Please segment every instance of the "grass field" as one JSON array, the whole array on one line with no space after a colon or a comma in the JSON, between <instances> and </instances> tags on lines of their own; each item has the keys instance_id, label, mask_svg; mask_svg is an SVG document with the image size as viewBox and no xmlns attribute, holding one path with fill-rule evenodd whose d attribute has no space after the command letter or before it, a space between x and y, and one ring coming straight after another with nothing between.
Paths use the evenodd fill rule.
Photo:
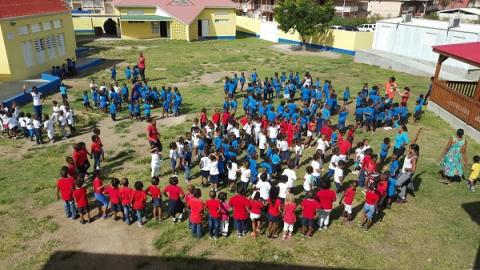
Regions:
<instances>
[{"instance_id":1,"label":"grass field","mask_svg":"<svg viewBox=\"0 0 480 270\"><path fill-rule=\"evenodd\" d=\"M410 138L421 125L424 129L419 140L421 155L415 181L418 188L417 196L404 205L394 205L392 209L384 211L384 221L375 223L367 234L357 228L341 225L339 221L340 209L335 209L329 231L317 232L312 240L305 240L297 233L291 241L246 238L239 240L235 237L223 238L215 242L208 239L192 240L184 224L173 225L170 221L160 224L148 223L145 229L129 228L128 235L133 245L144 245L151 250L148 256L160 256L182 269L197 268L201 265L212 269L211 260L239 261L244 264L229 263L215 268L229 267L234 269L249 268L253 269L273 263L319 267L405 269L472 269L476 261L478 268L480 235L479 231L480 209L479 193L468 193L463 183L446 186L438 183L438 156L454 130L445 122L427 111L419 124L409 124ZM400 87L409 86L412 90L412 100L427 89L429 79L355 63L349 56L334 57L293 55L273 50L270 43L252 38L240 38L234 41L211 41L187 43L178 41L125 41L93 42L82 45L96 48L95 55L108 59L108 63L116 63L119 68L120 82L123 82L123 70L127 63L134 64L141 49L147 57L147 75L152 86L177 85L183 94L185 116L181 119L160 121L159 128L164 146L190 129L192 118L198 116L201 108L206 107L211 113L215 107L220 107L224 98L222 77L243 71L248 75L254 67L261 78L273 76L274 72L309 71L316 78L332 80L336 90L340 93L349 85L354 97L364 82L383 85L388 77L394 75ZM71 154L71 145L78 137L64 142L39 147L23 140L16 141L0 140L0 213L0 262L0 269L40 269L46 264L52 269L58 268L74 254L90 252L94 246L103 245L102 250L115 250L115 254L145 255L130 249L128 244L116 245L115 239L106 237L105 241L95 242L91 235L104 233L95 221L80 238L86 245L67 245L70 235L63 233L77 224L62 218L61 204L56 203L54 213L50 210L54 201L55 181L65 156ZM105 116L97 112L84 113L81 104L81 93L86 90L90 79L109 81L110 74L107 66L90 74L65 81L71 88L69 93L77 116L82 138L86 143L93 125L101 127L106 146L106 162L104 167L108 177L128 177L131 181L138 179L149 182L150 158L144 132L146 124L123 120L114 124ZM380 129L374 135L360 131L355 135L357 140L368 138L377 153L384 136L393 137L393 132ZM468 158L480 153L480 145L469 139ZM169 161L162 163L163 176L161 186L165 186ZM110 221L102 222L119 230L128 226ZM117 260L113 257L99 255L94 261ZM356 197L356 213L360 212L361 194ZM137 269L149 268L140 260L135 263ZM71 255L52 256L66 250L74 250ZM297 172L298 179L303 179L305 164ZM310 149L303 157L308 159L312 153ZM54 94L47 102L60 98ZM193 174L197 176L198 166L194 166ZM353 175L348 175L347 180L355 179ZM31 105L26 105L24 110L30 110ZM296 186L303 182L297 179ZM200 183L197 177L193 183Z\"/></svg>"}]
</instances>

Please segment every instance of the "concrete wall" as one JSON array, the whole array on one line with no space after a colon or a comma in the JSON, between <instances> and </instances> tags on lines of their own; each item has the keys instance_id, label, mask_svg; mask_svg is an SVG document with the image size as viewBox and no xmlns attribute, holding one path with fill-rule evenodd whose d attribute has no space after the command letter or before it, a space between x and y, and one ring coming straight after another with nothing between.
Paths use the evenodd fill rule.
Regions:
<instances>
[{"instance_id":1,"label":"concrete wall","mask_svg":"<svg viewBox=\"0 0 480 270\"><path fill-rule=\"evenodd\" d=\"M1 76L6 80L18 80L28 78L50 70L52 66L60 66L66 62L65 59L75 57L76 42L73 27L72 17L70 13L61 13L57 14L42 15L31 17L26 17L1 21L0 22L1 33L0 42L5 44L1 47L3 51L0 50L0 57L5 65L6 61L3 59L7 58L9 68L11 76L8 78ZM33 44L33 40L58 34L63 34L65 47L65 55L59 55L59 50L55 49L55 56L52 60L46 47L45 49L45 59L44 63L37 62L37 53ZM33 62L32 66L26 66L24 59L22 47L22 42L32 41L32 50ZM51 22L51 30L44 30L43 25L39 32L32 33L30 26L35 24ZM19 27L28 26L28 34L22 35L19 34ZM56 30L53 26L53 21L61 20L61 27ZM2 67L1 71L6 73L7 69Z\"/></svg>"},{"instance_id":2,"label":"concrete wall","mask_svg":"<svg viewBox=\"0 0 480 270\"><path fill-rule=\"evenodd\" d=\"M153 33L152 30L152 26L150 21L140 22L135 22L121 21L120 24L121 24L122 38L127 39L141 39L160 38L159 33Z\"/></svg>"},{"instance_id":3,"label":"concrete wall","mask_svg":"<svg viewBox=\"0 0 480 270\"><path fill-rule=\"evenodd\" d=\"M396 23L384 21L379 21L377 24L373 42L373 48L408 57L432 62L436 62L438 58L438 54L432 51L432 46L437 45L455 43L472 42L480 40L479 33L460 31L454 28L449 30L430 27L425 27L412 24ZM469 65L449 58L444 65L462 69L467 69L474 68ZM435 22L440 23L448 24L446 22Z\"/></svg>"},{"instance_id":4,"label":"concrete wall","mask_svg":"<svg viewBox=\"0 0 480 270\"><path fill-rule=\"evenodd\" d=\"M463 21L468 21L475 22L479 20L480 20L480 16L478 15L471 14L453 13L443 13L439 12L437 13L440 19L444 20L448 20L452 18L460 18L462 22Z\"/></svg>"},{"instance_id":5,"label":"concrete wall","mask_svg":"<svg viewBox=\"0 0 480 270\"><path fill-rule=\"evenodd\" d=\"M188 26L176 20L175 20L171 22L170 27L171 38L175 40L189 40L189 31Z\"/></svg>"},{"instance_id":6,"label":"concrete wall","mask_svg":"<svg viewBox=\"0 0 480 270\"><path fill-rule=\"evenodd\" d=\"M7 53L4 39L4 35L2 31L2 29L0 26L0 80L9 80L11 76L11 74L9 62L7 55Z\"/></svg>"},{"instance_id":7,"label":"concrete wall","mask_svg":"<svg viewBox=\"0 0 480 270\"><path fill-rule=\"evenodd\" d=\"M372 48L373 32L357 32L329 29L327 32L321 35L307 38L307 43L314 47L338 52L347 54L354 55L356 50ZM280 30L275 22L264 22L250 18L241 16L237 16L237 30L239 31L258 36L263 39L275 42L296 44L301 42L301 38L297 31L284 32Z\"/></svg>"}]
</instances>

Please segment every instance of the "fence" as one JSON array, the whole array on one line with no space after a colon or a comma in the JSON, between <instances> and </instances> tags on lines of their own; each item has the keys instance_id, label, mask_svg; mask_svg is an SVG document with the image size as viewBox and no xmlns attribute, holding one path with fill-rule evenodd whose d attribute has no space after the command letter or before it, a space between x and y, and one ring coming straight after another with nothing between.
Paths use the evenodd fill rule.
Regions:
<instances>
[{"instance_id":1,"label":"fence","mask_svg":"<svg viewBox=\"0 0 480 270\"><path fill-rule=\"evenodd\" d=\"M434 81L432 85L432 93L431 100L447 111L474 128L480 131L480 97L475 91L480 91L477 87L478 82L466 82L444 81Z\"/></svg>"}]
</instances>

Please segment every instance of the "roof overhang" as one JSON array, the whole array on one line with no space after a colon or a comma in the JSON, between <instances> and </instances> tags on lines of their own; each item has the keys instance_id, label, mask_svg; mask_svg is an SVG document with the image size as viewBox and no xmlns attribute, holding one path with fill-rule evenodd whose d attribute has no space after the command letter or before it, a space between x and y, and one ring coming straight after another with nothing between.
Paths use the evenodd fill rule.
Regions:
<instances>
[{"instance_id":1,"label":"roof overhang","mask_svg":"<svg viewBox=\"0 0 480 270\"><path fill-rule=\"evenodd\" d=\"M171 21L171 18L162 16L152 15L121 15L120 18L121 21Z\"/></svg>"},{"instance_id":2,"label":"roof overhang","mask_svg":"<svg viewBox=\"0 0 480 270\"><path fill-rule=\"evenodd\" d=\"M467 43L463 43L451 44L432 46L434 52L438 53L447 57L455 59L459 61L467 63L474 66L480 67L480 42L469 42Z\"/></svg>"}]
</instances>

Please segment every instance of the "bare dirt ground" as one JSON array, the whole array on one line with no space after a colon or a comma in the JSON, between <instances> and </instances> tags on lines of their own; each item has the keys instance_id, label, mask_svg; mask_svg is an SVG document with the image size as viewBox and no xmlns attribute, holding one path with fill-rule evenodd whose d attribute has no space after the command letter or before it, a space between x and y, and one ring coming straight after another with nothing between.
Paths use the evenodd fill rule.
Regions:
<instances>
[{"instance_id":1,"label":"bare dirt ground","mask_svg":"<svg viewBox=\"0 0 480 270\"><path fill-rule=\"evenodd\" d=\"M337 53L310 48L306 48L305 50L300 46L296 45L282 44L275 44L277 45L272 45L272 49L281 52L292 55L309 56L316 56L337 59L341 57L341 55Z\"/></svg>"}]
</instances>

